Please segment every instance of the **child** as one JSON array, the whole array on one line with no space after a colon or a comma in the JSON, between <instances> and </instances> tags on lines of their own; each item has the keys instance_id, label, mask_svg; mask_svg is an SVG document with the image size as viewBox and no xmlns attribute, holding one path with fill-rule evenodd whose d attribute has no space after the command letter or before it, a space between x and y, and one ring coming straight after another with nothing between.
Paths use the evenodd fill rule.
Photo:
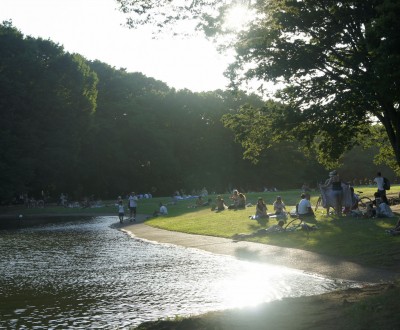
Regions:
<instances>
[{"instance_id":1,"label":"child","mask_svg":"<svg viewBox=\"0 0 400 330\"><path fill-rule=\"evenodd\" d=\"M124 208L122 200L121 199L117 205L118 207L118 216L121 224L123 223L124 217Z\"/></svg>"}]
</instances>

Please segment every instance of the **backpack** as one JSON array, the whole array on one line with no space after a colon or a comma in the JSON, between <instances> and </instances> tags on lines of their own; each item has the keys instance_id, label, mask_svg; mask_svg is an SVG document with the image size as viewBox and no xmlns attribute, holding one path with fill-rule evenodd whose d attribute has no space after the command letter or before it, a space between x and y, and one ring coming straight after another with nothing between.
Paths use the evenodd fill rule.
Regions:
<instances>
[{"instance_id":1,"label":"backpack","mask_svg":"<svg viewBox=\"0 0 400 330\"><path fill-rule=\"evenodd\" d=\"M390 190L390 181L386 178L384 177L383 189L384 188L386 190Z\"/></svg>"}]
</instances>

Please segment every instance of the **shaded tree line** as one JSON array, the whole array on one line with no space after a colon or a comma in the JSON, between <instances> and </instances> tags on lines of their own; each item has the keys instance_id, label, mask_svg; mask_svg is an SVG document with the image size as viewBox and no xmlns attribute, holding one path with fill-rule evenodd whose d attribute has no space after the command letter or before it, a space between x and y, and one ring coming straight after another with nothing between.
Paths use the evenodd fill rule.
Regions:
<instances>
[{"instance_id":1,"label":"shaded tree line","mask_svg":"<svg viewBox=\"0 0 400 330\"><path fill-rule=\"evenodd\" d=\"M102 198L111 198L131 191L151 193L156 196L171 195L175 190L182 189L188 193L206 187L208 191L223 192L236 187L248 191L259 191L266 187L288 188L299 187L305 182L314 185L326 175L326 170L317 162L315 157L304 153L297 142L277 141L270 137L271 147L259 153L257 164L243 158L243 146L239 144L227 117L240 115L240 108L247 107L262 108L266 103L257 96L239 92L234 94L221 90L200 93L170 88L164 83L137 73L130 73L98 61L89 61L80 55L65 52L62 46L40 38L26 37L8 21L0 25L0 142L2 151L0 155L0 201L4 203L23 193L38 197L43 193L56 198L62 191L77 199L92 195ZM367 166L365 176L374 174ZM266 107L275 108L276 104L270 101ZM254 128L253 121L247 123ZM359 167L355 173L361 175ZM243 131L246 123L243 117ZM366 154L360 149L358 154Z\"/></svg>"}]
</instances>

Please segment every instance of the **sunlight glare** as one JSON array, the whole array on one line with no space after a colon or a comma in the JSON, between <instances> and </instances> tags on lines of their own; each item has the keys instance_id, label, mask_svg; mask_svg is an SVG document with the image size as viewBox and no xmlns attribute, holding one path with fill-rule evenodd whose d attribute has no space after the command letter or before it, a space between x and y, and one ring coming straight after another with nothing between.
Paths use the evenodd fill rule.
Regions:
<instances>
[{"instance_id":1,"label":"sunlight glare","mask_svg":"<svg viewBox=\"0 0 400 330\"><path fill-rule=\"evenodd\" d=\"M246 269L233 278L224 279L220 286L224 288L224 300L227 308L241 308L247 306L255 306L263 302L267 302L280 299L291 290L290 287L281 280L282 275L290 271L282 267L277 267L248 263Z\"/></svg>"},{"instance_id":2,"label":"sunlight glare","mask_svg":"<svg viewBox=\"0 0 400 330\"><path fill-rule=\"evenodd\" d=\"M228 10L225 16L224 21L224 28L225 28L232 31L237 32L245 28L246 26L250 21L252 16L252 13L248 6L238 4Z\"/></svg>"}]
</instances>

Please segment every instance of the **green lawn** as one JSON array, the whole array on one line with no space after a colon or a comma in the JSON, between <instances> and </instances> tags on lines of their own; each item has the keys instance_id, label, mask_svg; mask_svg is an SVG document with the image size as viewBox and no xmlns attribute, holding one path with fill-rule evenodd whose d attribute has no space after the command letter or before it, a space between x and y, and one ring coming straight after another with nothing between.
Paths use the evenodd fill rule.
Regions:
<instances>
[{"instance_id":1,"label":"green lawn","mask_svg":"<svg viewBox=\"0 0 400 330\"><path fill-rule=\"evenodd\" d=\"M400 264L400 237L394 237L386 235L385 230L394 226L399 217L387 219L365 219L359 218L326 216L325 210L319 209L316 213L316 218L305 221L310 224L316 224L319 229L309 234L303 231L290 232L248 239L252 241L284 247L298 248L357 262L366 266L391 267ZM153 218L146 221L148 225L164 229L188 233L216 236L229 238L238 233L250 233L262 227L255 220L250 220L249 216L255 213L255 206L248 207L244 210L226 210L218 213L211 211L211 207L193 208L196 199L181 200L173 206L171 196L162 198L143 199L138 202L138 213L151 215L161 201L168 206L169 216ZM67 214L117 214L117 209L114 201L103 201L104 206L97 208L65 208L58 206L49 206L44 209L27 209L20 206L2 207L1 213L26 214L50 214L54 215ZM267 204L269 213L273 211L272 204L277 195L281 195L289 212L300 199L300 190L288 190L275 193L252 193L246 194L248 201L255 205L256 201L259 196L263 197ZM362 190L364 196L372 197L376 187L356 187L355 191ZM311 192L311 200L313 207L319 196L319 192ZM389 193L398 195L400 191L400 186L393 186ZM276 219L271 219L267 222L266 227L277 223ZM223 194L225 201L229 205L229 194ZM209 196L214 202L216 196Z\"/></svg>"},{"instance_id":2,"label":"green lawn","mask_svg":"<svg viewBox=\"0 0 400 330\"><path fill-rule=\"evenodd\" d=\"M309 234L303 231L291 232L260 237L248 238L252 241L284 247L296 248L320 253L360 263L368 266L391 267L400 263L400 237L389 236L384 232L395 225L399 218L364 219L360 218L327 216L324 209L318 209L315 220L311 218L306 220L309 225L316 224L319 229ZM263 227L253 220L249 220L249 216L255 213L255 206L249 207L244 210L227 210L217 213L207 207L201 208L190 208L194 204L194 200L179 201L177 205L168 205L169 216L149 219L146 224L159 228L188 233L216 236L229 238L238 233L250 233ZM263 197L267 204L269 213L273 211L272 204L277 195L281 195L289 212L299 200L300 192L295 190L276 193L253 193L247 194L248 201L254 204L259 196ZM355 191L362 190L364 196L372 196L376 188L356 187ZM311 201L314 206L319 194L313 191ZM400 186L395 186L390 190L390 194L399 193ZM266 227L277 223L276 219L271 219L267 222ZM224 195L225 202L229 204L229 195Z\"/></svg>"}]
</instances>

